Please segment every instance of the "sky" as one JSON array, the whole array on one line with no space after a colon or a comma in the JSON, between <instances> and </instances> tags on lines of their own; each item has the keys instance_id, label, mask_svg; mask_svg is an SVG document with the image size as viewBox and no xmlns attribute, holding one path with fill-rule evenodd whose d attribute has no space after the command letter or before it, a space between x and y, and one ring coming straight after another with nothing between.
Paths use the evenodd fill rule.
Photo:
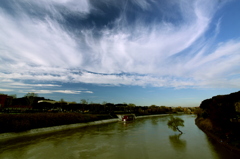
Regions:
<instances>
[{"instance_id":1,"label":"sky","mask_svg":"<svg viewBox=\"0 0 240 159\"><path fill-rule=\"evenodd\" d=\"M89 102L100 103L105 102L116 103L134 103L141 106L157 105L174 106L199 106L202 101L215 95L226 94L239 91L240 85L240 0L234 0L109 0L40 0L36 1L30 0L2 0L0 4L0 93L9 94L15 94L20 97L31 91L43 97L55 100L60 100L80 102L81 99L85 99Z\"/></svg>"}]
</instances>

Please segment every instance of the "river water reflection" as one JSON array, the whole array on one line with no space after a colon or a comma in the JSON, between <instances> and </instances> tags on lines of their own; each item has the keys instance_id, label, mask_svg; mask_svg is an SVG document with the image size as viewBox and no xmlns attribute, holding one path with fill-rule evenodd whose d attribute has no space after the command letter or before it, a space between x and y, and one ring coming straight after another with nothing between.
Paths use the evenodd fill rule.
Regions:
<instances>
[{"instance_id":1,"label":"river water reflection","mask_svg":"<svg viewBox=\"0 0 240 159\"><path fill-rule=\"evenodd\" d=\"M167 123L168 117L152 117L140 119L130 123L125 124L121 122L95 126L59 132L52 134L31 137L9 141L0 141L0 159L43 159L47 158L56 159L154 159L158 158L167 159L223 159L240 158L233 153L212 142L202 131L198 129L194 123L195 115L183 115L179 117L185 120L185 127L180 128L185 134L180 135L167 127Z\"/></svg>"}]
</instances>

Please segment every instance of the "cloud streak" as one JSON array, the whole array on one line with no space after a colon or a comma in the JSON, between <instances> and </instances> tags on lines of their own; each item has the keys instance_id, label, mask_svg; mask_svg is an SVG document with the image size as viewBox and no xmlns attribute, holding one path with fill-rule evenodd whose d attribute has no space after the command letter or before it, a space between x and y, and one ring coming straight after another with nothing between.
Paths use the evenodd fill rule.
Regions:
<instances>
[{"instance_id":1,"label":"cloud streak","mask_svg":"<svg viewBox=\"0 0 240 159\"><path fill-rule=\"evenodd\" d=\"M59 87L58 85L46 84L38 84L34 85L23 83L28 80L41 81L50 83L51 81L77 83L85 83L103 85L128 85L181 88L224 87L235 87L240 88L239 79L239 64L240 58L239 51L240 41L235 39L226 42L216 43L212 46L206 43L209 39L214 41L214 37L208 37L207 35L215 13L220 4L217 0L210 1L206 0L202 1L198 0L190 1L185 0L166 2L147 0L134 1L121 3L108 0L96 3L86 0L81 1L73 0L53 0L27 1L4 4L13 8L14 12L0 5L0 44L0 82L10 79L13 83L1 89L7 91L16 87ZM103 24L96 19L105 17L108 12L102 8L107 7L108 11L112 6L119 10L115 17L111 18ZM66 93L70 94L81 93L81 91L65 90L54 91L46 90L38 90L44 93ZM165 6L174 8L177 12L163 10ZM220 22L216 29L216 37L219 31ZM17 84L16 80L22 80L23 84ZM133 7L140 9L133 12ZM142 16L142 12L145 12L146 17ZM151 13L154 18L147 15Z\"/></svg>"},{"instance_id":2,"label":"cloud streak","mask_svg":"<svg viewBox=\"0 0 240 159\"><path fill-rule=\"evenodd\" d=\"M81 91L67 90L31 90L31 92L33 92L41 94L50 94L55 93L70 94L74 94L89 93L94 93L91 91ZM26 93L28 92L23 92Z\"/></svg>"}]
</instances>

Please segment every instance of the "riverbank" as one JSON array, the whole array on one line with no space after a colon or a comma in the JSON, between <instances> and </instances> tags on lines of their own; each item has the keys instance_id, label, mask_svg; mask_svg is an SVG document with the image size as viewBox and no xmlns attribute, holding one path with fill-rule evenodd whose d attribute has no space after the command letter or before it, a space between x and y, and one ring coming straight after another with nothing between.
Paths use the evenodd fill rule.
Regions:
<instances>
[{"instance_id":1,"label":"riverbank","mask_svg":"<svg viewBox=\"0 0 240 159\"><path fill-rule=\"evenodd\" d=\"M21 113L19 114L0 114L0 124L1 126L0 133L17 132L21 132L33 129L49 127L64 125L79 123L83 123L100 120L112 118L108 115L99 115L91 114L71 113Z\"/></svg>"},{"instance_id":2,"label":"riverbank","mask_svg":"<svg viewBox=\"0 0 240 159\"><path fill-rule=\"evenodd\" d=\"M240 154L240 135L239 137L240 131L240 122L238 121L240 116L239 106L240 96L240 91L225 95L220 95L214 96L208 99L203 100L200 105L200 111L199 111L197 119L195 121L196 125L211 138L231 151L238 152L236 153Z\"/></svg>"},{"instance_id":3,"label":"riverbank","mask_svg":"<svg viewBox=\"0 0 240 159\"><path fill-rule=\"evenodd\" d=\"M209 125L205 127L204 128L204 123L201 123L197 117L195 120L195 122L196 126L204 132L209 138L213 140L219 144L223 146L230 151L235 153L239 155L240 155L240 149L228 143L228 140L224 139L221 138L213 133L207 128Z\"/></svg>"},{"instance_id":4,"label":"riverbank","mask_svg":"<svg viewBox=\"0 0 240 159\"><path fill-rule=\"evenodd\" d=\"M158 114L154 115L148 115L140 116L136 116L136 119L150 117L157 117L164 116L168 116L170 114Z\"/></svg>"},{"instance_id":5,"label":"riverbank","mask_svg":"<svg viewBox=\"0 0 240 159\"><path fill-rule=\"evenodd\" d=\"M58 131L62 131L70 129L81 128L85 127L90 126L96 125L109 123L116 122L119 120L117 119L106 119L108 120L103 120L90 122L82 123L73 124L65 125L56 126L43 128L32 129L27 131L14 133L15 132L8 133L4 133L0 134L0 140L4 140L11 139L19 137L23 137L31 135L39 135L43 134L50 133Z\"/></svg>"},{"instance_id":6,"label":"riverbank","mask_svg":"<svg viewBox=\"0 0 240 159\"><path fill-rule=\"evenodd\" d=\"M0 134L0 140L5 140L12 139L16 138L29 136L32 135L39 135L43 134L52 133L58 131L62 131L70 129L81 128L89 126L99 125L101 124L105 124L110 123L117 122L120 120L117 118L113 118L115 119L110 119L94 121L90 122L80 123L64 125L49 127L33 129L22 132L16 132L4 133ZM137 116L136 119L144 118L149 117L153 117L168 116L168 114L159 114L157 115L153 115Z\"/></svg>"}]
</instances>

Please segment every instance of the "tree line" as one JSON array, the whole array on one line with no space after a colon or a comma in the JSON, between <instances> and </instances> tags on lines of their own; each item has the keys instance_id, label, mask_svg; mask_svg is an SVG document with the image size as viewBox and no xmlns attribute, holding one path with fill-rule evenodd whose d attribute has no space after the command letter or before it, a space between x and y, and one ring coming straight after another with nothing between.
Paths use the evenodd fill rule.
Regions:
<instances>
[{"instance_id":1,"label":"tree line","mask_svg":"<svg viewBox=\"0 0 240 159\"><path fill-rule=\"evenodd\" d=\"M193 107L186 108L178 107L156 106L157 105L145 106L138 106L133 103L121 103L117 104L104 102L100 103L95 103L91 102L89 103L86 99L81 99L79 103L75 102L66 102L63 98L59 101L55 101L50 99L46 99L43 97L39 97L38 94L30 92L25 95L25 96L21 98L17 98L16 95L5 95L6 99L5 98L4 106L1 106L0 109L3 112L20 112L18 111L25 112L77 112L82 113L103 114L110 113L114 114L121 113L133 113L137 115L159 114L174 113L181 112L190 113L194 113L197 108Z\"/></svg>"}]
</instances>

